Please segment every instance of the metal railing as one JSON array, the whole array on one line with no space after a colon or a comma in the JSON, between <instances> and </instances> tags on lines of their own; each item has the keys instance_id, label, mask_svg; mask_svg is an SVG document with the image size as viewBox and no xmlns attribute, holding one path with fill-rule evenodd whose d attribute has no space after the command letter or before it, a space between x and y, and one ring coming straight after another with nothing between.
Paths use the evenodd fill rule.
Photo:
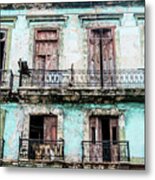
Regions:
<instances>
[{"instance_id":1,"label":"metal railing","mask_svg":"<svg viewBox=\"0 0 155 180\"><path fill-rule=\"evenodd\" d=\"M0 68L0 88L3 88L12 89L13 85L13 74L11 70L1 70Z\"/></svg>"},{"instance_id":2,"label":"metal railing","mask_svg":"<svg viewBox=\"0 0 155 180\"><path fill-rule=\"evenodd\" d=\"M21 77L21 86L28 87L55 87L68 86L68 84L70 81L70 75L69 71L65 70L41 70L29 69L28 71L28 75L24 75L24 73Z\"/></svg>"},{"instance_id":3,"label":"metal railing","mask_svg":"<svg viewBox=\"0 0 155 180\"><path fill-rule=\"evenodd\" d=\"M108 141L98 141L94 142L90 141L82 141L82 162L125 162L130 161L130 157L129 142L127 141L112 141L114 142Z\"/></svg>"},{"instance_id":4,"label":"metal railing","mask_svg":"<svg viewBox=\"0 0 155 180\"><path fill-rule=\"evenodd\" d=\"M4 159L3 158L4 146L4 139L0 139L0 160Z\"/></svg>"},{"instance_id":5,"label":"metal railing","mask_svg":"<svg viewBox=\"0 0 155 180\"><path fill-rule=\"evenodd\" d=\"M57 141L51 140L47 140L39 139L41 140L35 139L21 139L20 137L19 142L19 160L24 160L22 159L31 160L45 160L49 161L64 160L64 140L55 140Z\"/></svg>"},{"instance_id":6,"label":"metal railing","mask_svg":"<svg viewBox=\"0 0 155 180\"><path fill-rule=\"evenodd\" d=\"M119 69L117 70L104 70L102 76L100 71L90 71L78 70L72 71L72 82L73 86L82 87L86 87L84 86L91 87L101 87L105 89L114 88L122 88L120 89L129 88L144 88L144 69Z\"/></svg>"},{"instance_id":7,"label":"metal railing","mask_svg":"<svg viewBox=\"0 0 155 180\"><path fill-rule=\"evenodd\" d=\"M103 71L102 78L100 71L76 70L72 69L68 70L41 70L29 69L29 75L22 75L21 86L24 87L52 87L50 88L59 87L73 87L78 88L97 87L101 87L106 89L115 88L122 88L120 89L129 88L144 88L144 69L129 69L109 70ZM103 82L100 81L102 80Z\"/></svg>"}]
</instances>

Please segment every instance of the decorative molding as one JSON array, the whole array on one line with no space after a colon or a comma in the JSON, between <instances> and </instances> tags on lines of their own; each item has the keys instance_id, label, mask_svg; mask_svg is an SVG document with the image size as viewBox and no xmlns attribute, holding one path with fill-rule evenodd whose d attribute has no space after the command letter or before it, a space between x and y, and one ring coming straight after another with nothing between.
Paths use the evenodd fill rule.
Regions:
<instances>
[{"instance_id":1,"label":"decorative molding","mask_svg":"<svg viewBox=\"0 0 155 180\"><path fill-rule=\"evenodd\" d=\"M63 22L65 26L67 20L68 20L69 17L68 16L60 15L27 15L26 18L28 21L28 26L32 23L36 22L34 23L45 22Z\"/></svg>"},{"instance_id":2,"label":"decorative molding","mask_svg":"<svg viewBox=\"0 0 155 180\"><path fill-rule=\"evenodd\" d=\"M139 23L139 21L144 21L145 23L145 14L143 13L135 13L134 16L136 21L136 25L140 24Z\"/></svg>"},{"instance_id":3,"label":"decorative molding","mask_svg":"<svg viewBox=\"0 0 155 180\"><path fill-rule=\"evenodd\" d=\"M0 16L0 23L2 26L2 23L10 23L14 28L15 26L15 24L17 20L17 16Z\"/></svg>"},{"instance_id":4,"label":"decorative molding","mask_svg":"<svg viewBox=\"0 0 155 180\"><path fill-rule=\"evenodd\" d=\"M118 21L121 26L121 20L123 16L123 13L118 13L116 14L112 13L114 14L110 13L106 13L104 14L83 14L79 15L79 20L80 18L82 26L83 26L84 22L89 21L93 21L104 20L108 21L106 20L114 20Z\"/></svg>"}]
</instances>

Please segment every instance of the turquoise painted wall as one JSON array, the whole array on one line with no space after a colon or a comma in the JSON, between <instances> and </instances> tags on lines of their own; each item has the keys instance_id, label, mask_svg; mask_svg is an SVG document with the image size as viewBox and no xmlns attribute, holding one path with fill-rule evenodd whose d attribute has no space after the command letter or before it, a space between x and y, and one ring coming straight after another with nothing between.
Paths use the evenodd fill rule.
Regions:
<instances>
[{"instance_id":1,"label":"turquoise painted wall","mask_svg":"<svg viewBox=\"0 0 155 180\"><path fill-rule=\"evenodd\" d=\"M129 140L130 146L130 151L131 157L140 158L138 157L144 158L144 146L145 148L144 139L144 126L145 122L144 117L144 103L119 103L114 105L107 104L109 105L100 104L94 105L96 104L62 104L44 105L48 108L53 107L51 108L62 109L63 113L64 122L63 120L63 126L65 145L65 157L69 156L81 158L81 141L83 140L84 132L84 115L87 110L96 108L100 108L104 109L114 107L119 109L124 110L125 118L125 122L126 140ZM23 109L20 105L14 104L1 104L1 108L6 110L5 128L4 133L4 138L6 142L4 149L4 158L11 159L18 159L19 136L22 130L23 121L24 117ZM41 107L41 105L27 105L32 108Z\"/></svg>"},{"instance_id":2,"label":"turquoise painted wall","mask_svg":"<svg viewBox=\"0 0 155 180\"><path fill-rule=\"evenodd\" d=\"M126 109L125 116L125 120L126 134L126 138L130 143L130 153L131 157L144 157L145 151L144 152L145 142L145 119L144 104L135 103L131 103L126 106L123 105L125 104L118 106L120 107L124 106L124 109Z\"/></svg>"},{"instance_id":3,"label":"turquoise painted wall","mask_svg":"<svg viewBox=\"0 0 155 180\"><path fill-rule=\"evenodd\" d=\"M2 109L6 111L5 120L4 132L4 136L3 137L5 141L4 152L4 158L11 159L17 159L18 155L19 139L19 137L22 125L23 115L23 114L20 108L21 107L16 104L7 104L0 106Z\"/></svg>"}]
</instances>

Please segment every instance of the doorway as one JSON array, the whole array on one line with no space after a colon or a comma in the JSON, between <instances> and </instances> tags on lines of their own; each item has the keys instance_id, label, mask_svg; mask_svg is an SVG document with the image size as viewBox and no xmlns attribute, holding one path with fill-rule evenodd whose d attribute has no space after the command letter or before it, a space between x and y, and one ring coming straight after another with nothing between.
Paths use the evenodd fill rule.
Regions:
<instances>
[{"instance_id":1,"label":"doorway","mask_svg":"<svg viewBox=\"0 0 155 180\"><path fill-rule=\"evenodd\" d=\"M103 28L89 29L88 32L88 45L89 51L88 66L90 73L90 80L92 84L99 85L102 87L110 86L114 85L115 81L115 75L114 77L115 71L115 56L114 37L114 27L106 27L108 28Z\"/></svg>"},{"instance_id":2,"label":"doorway","mask_svg":"<svg viewBox=\"0 0 155 180\"><path fill-rule=\"evenodd\" d=\"M90 134L89 133L91 143L90 148L90 158L91 160L100 161L117 161L118 159L118 146L117 142L119 137L118 136L118 117L110 116L92 116L91 115L89 124L90 132L89 130Z\"/></svg>"},{"instance_id":3,"label":"doorway","mask_svg":"<svg viewBox=\"0 0 155 180\"><path fill-rule=\"evenodd\" d=\"M29 158L32 159L36 158L36 153L38 153L42 151L42 155L44 153L43 151L43 147L45 151L46 145L47 145L51 147L52 145L56 144L57 138L57 116L52 115L50 116L42 115L38 115L36 116L30 116L30 123L29 140ZM39 159L41 158L40 156Z\"/></svg>"}]
</instances>

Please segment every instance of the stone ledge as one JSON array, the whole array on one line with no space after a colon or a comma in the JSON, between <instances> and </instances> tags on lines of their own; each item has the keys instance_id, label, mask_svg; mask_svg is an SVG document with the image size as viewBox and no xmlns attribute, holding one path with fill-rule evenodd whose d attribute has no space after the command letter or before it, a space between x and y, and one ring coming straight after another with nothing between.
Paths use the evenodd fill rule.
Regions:
<instances>
[{"instance_id":1,"label":"stone ledge","mask_svg":"<svg viewBox=\"0 0 155 180\"><path fill-rule=\"evenodd\" d=\"M72 162L58 161L48 161L50 162L44 161L38 161L34 160L28 161L9 161L3 160L1 166L4 167L27 167L32 168L30 167L37 168L63 168L80 169L96 169L100 170L107 169L111 169L116 170L114 169L132 170L145 170L145 165L143 164L133 164L130 162L102 162L98 163L88 162L84 163L80 162L75 163L77 162L70 163Z\"/></svg>"},{"instance_id":2,"label":"stone ledge","mask_svg":"<svg viewBox=\"0 0 155 180\"><path fill-rule=\"evenodd\" d=\"M145 4L145 2L141 0L137 0L133 1L132 0L128 1L129 0L118 1L114 1L108 0L110 1L100 1L80 2L63 2L41 3L11 3L13 4L6 3L8 4L2 3L1 5L1 9L34 9L32 8L40 9L44 9L61 8L80 8L89 7L102 6L108 7L113 6L130 6L128 7L135 6L144 6Z\"/></svg>"},{"instance_id":3,"label":"stone ledge","mask_svg":"<svg viewBox=\"0 0 155 180\"><path fill-rule=\"evenodd\" d=\"M23 89L19 89L18 93L20 98L19 98L21 102L34 103L39 103L58 102L76 102L80 103L91 102L103 103L108 102L118 102L125 101L129 102L132 101L137 101L144 102L145 94L145 90L143 89L97 89L48 89L33 89L35 88L29 89L25 89L21 88Z\"/></svg>"}]
</instances>

